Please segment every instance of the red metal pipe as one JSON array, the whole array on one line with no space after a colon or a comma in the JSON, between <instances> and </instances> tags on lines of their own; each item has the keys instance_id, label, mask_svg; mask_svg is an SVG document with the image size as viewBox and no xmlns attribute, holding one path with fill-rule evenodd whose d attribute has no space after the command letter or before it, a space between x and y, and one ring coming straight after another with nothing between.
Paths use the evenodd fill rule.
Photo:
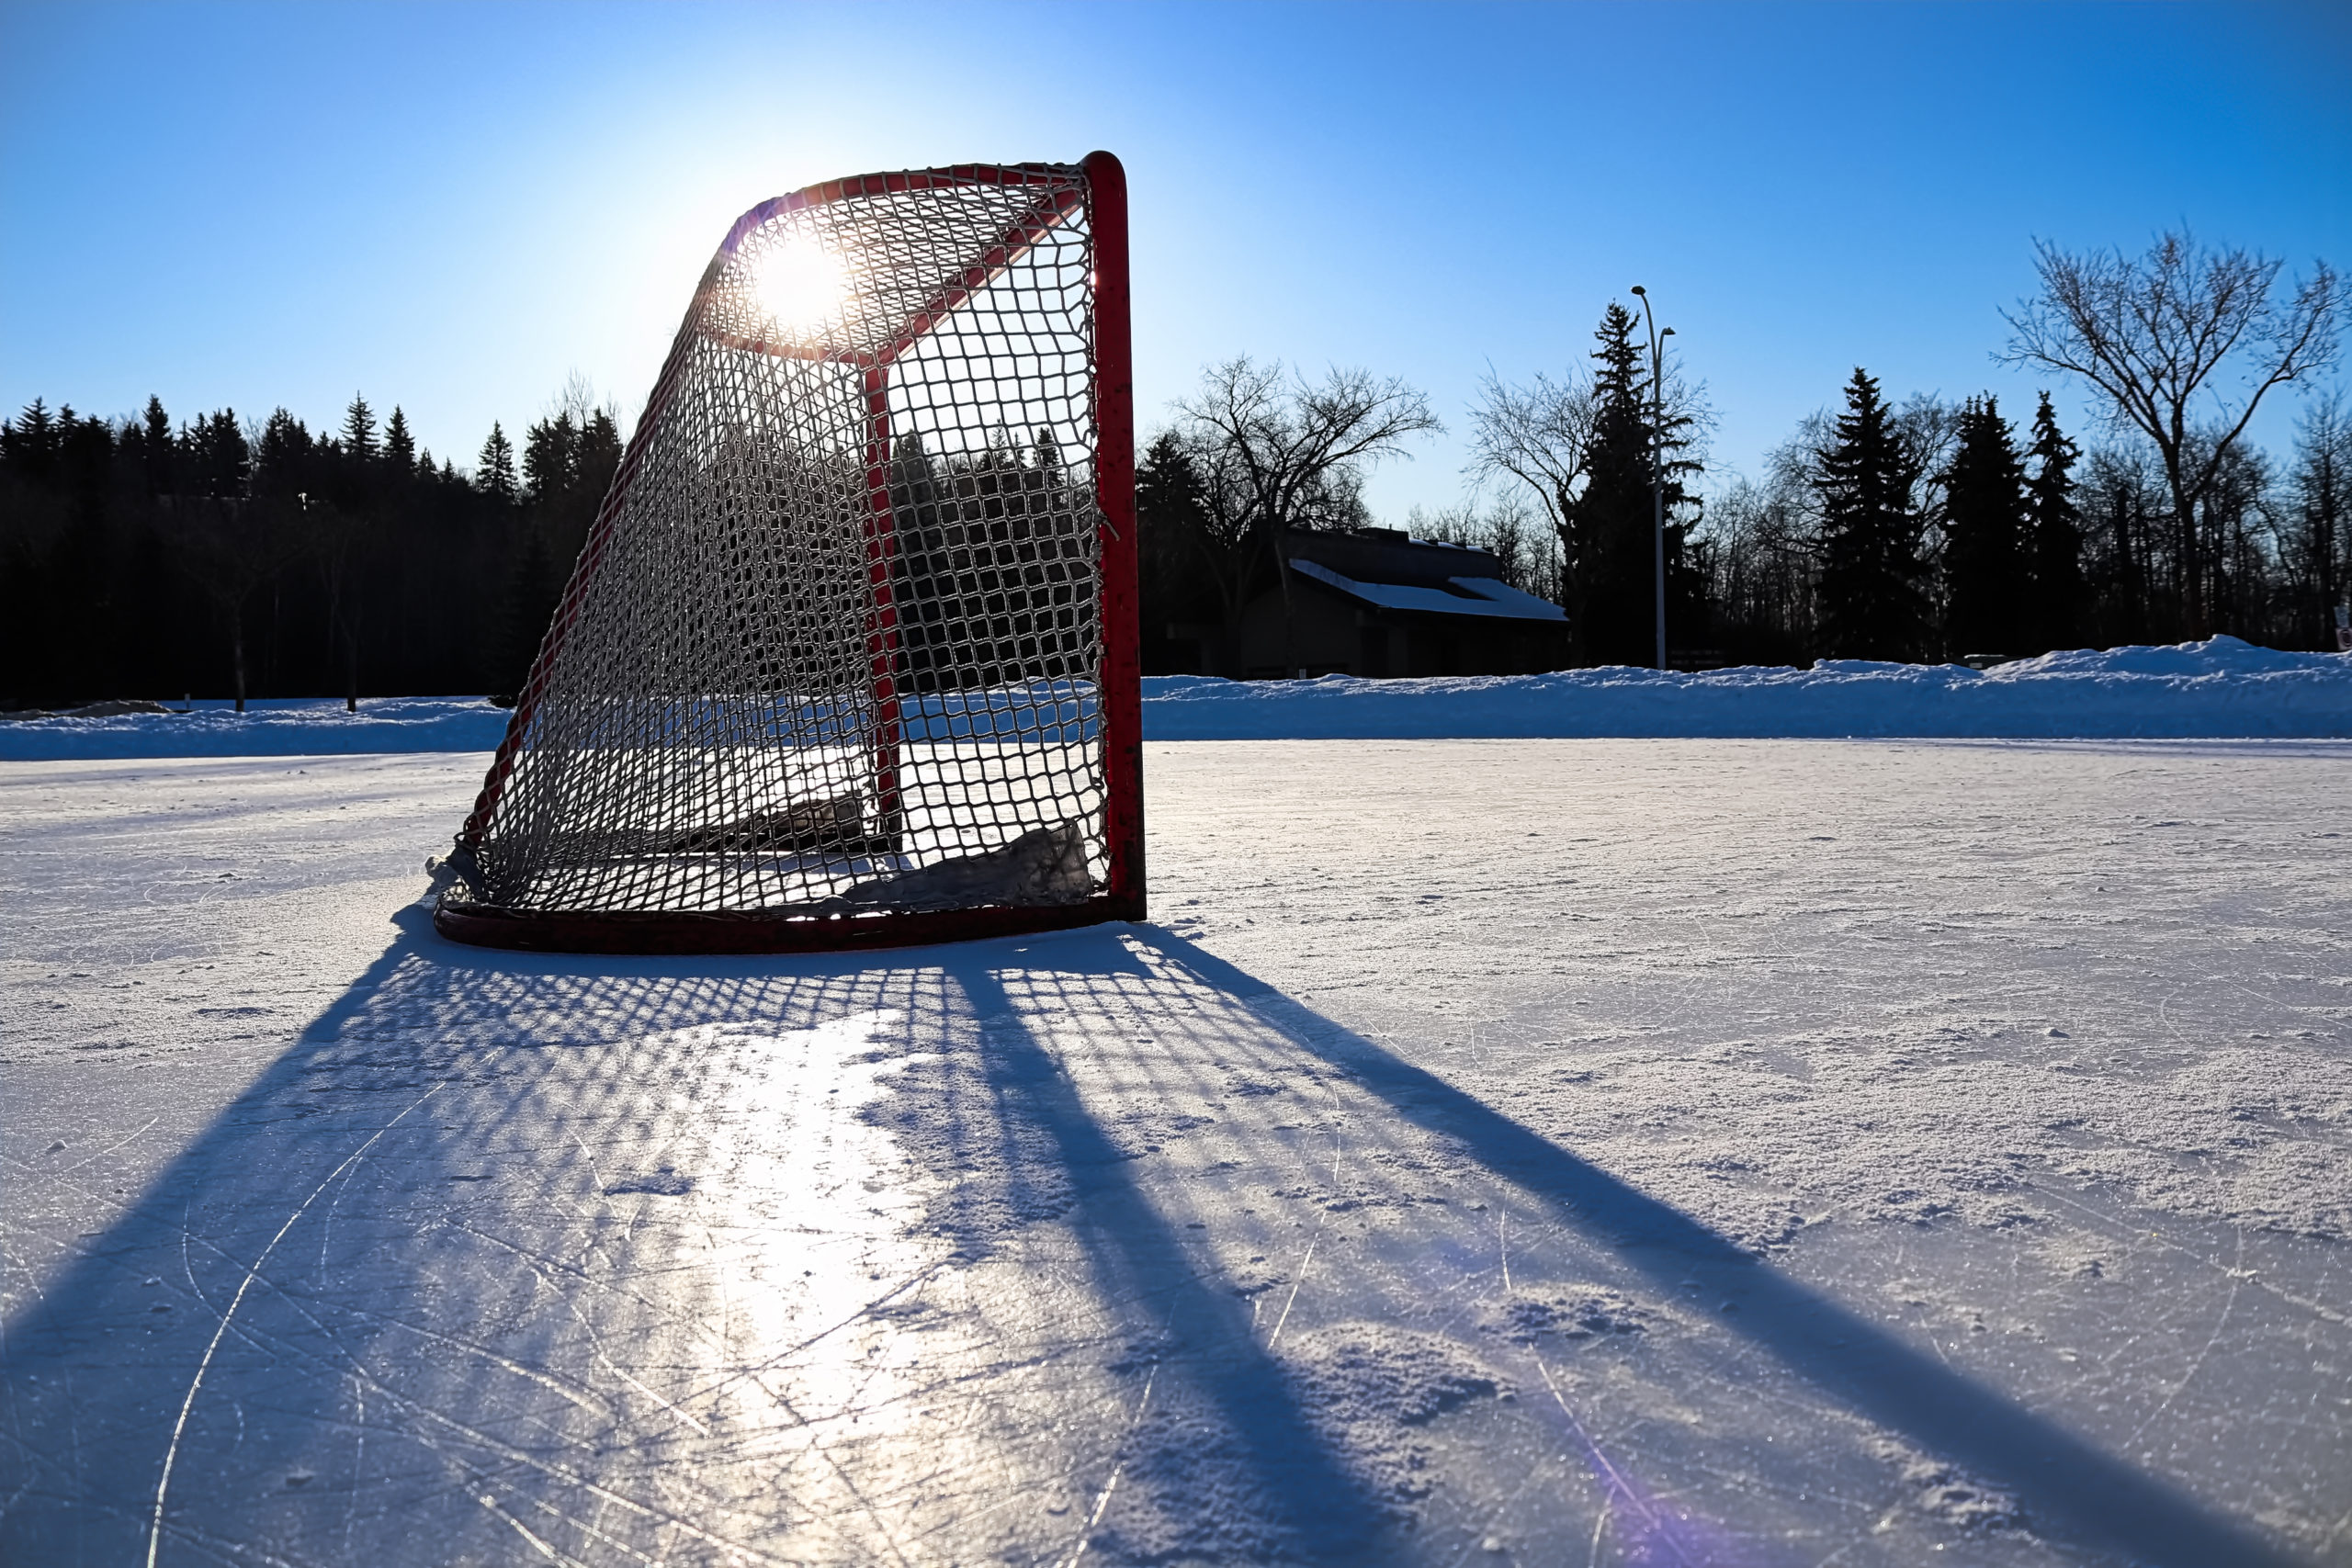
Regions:
<instances>
[{"instance_id":1,"label":"red metal pipe","mask_svg":"<svg viewBox=\"0 0 2352 1568\"><path fill-rule=\"evenodd\" d=\"M1105 839L1108 862L1108 896L1119 919L1143 919L1147 908L1140 720L1137 558L1135 510L1135 454L1125 177L1120 162L1108 152L1095 152L1082 162L1089 196L1095 268L1093 309L1095 362L1096 483L1100 528L1102 664L1097 686L1105 773Z\"/></svg>"}]
</instances>

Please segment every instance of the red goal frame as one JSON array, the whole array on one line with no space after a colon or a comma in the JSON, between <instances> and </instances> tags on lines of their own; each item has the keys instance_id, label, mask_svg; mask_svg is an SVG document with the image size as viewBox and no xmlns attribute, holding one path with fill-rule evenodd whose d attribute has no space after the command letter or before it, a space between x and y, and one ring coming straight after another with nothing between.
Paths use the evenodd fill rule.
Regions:
<instances>
[{"instance_id":1,"label":"red goal frame","mask_svg":"<svg viewBox=\"0 0 2352 1568\"><path fill-rule=\"evenodd\" d=\"M1095 151L1080 163L1093 254L1095 466L1102 653L1096 704L1103 768L1104 886L1081 903L808 916L756 911L578 911L517 909L441 898L433 919L442 936L474 944L518 950L628 953L740 953L856 950L1004 936L1145 918L1146 897L1126 186L1123 166L1111 152ZM1045 165L963 165L831 180L754 207L733 224L707 281L752 231L779 213L860 196L965 185L1038 186L1040 201L959 276L947 281L880 352L857 356L874 423L866 455L871 514L865 548L875 608L866 637L879 723L872 768L885 823L897 807L899 755L898 620L890 594L897 526L889 497L889 364L1069 213L1071 199ZM555 654L571 630L687 355L684 334L666 363L585 543L474 806L457 839L460 856L481 843L545 689ZM795 344L752 341L733 345L769 354L808 355Z\"/></svg>"}]
</instances>

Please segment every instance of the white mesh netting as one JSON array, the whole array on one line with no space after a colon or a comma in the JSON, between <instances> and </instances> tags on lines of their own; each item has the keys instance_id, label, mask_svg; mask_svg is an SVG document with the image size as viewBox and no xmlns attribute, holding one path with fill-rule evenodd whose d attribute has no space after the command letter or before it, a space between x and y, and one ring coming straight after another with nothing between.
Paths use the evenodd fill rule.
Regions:
<instances>
[{"instance_id":1,"label":"white mesh netting","mask_svg":"<svg viewBox=\"0 0 2352 1568\"><path fill-rule=\"evenodd\" d=\"M462 834L444 908L599 914L749 913L782 918L1082 902L1105 874L1093 254L1086 180L1077 166L1023 165L855 178L763 205L740 220L707 271L518 703L516 720Z\"/></svg>"}]
</instances>

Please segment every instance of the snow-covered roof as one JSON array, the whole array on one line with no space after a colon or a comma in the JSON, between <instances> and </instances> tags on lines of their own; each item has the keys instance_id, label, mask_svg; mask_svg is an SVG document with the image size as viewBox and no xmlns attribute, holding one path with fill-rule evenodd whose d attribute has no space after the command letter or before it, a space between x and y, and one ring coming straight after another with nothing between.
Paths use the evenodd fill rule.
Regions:
<instances>
[{"instance_id":1,"label":"snow-covered roof","mask_svg":"<svg viewBox=\"0 0 2352 1568\"><path fill-rule=\"evenodd\" d=\"M1491 578L1453 576L1447 579L1461 593L1433 587L1360 581L1316 562L1294 557L1291 562L1293 570L1377 607L1406 611L1514 619L1561 622L1566 618L1563 608Z\"/></svg>"}]
</instances>

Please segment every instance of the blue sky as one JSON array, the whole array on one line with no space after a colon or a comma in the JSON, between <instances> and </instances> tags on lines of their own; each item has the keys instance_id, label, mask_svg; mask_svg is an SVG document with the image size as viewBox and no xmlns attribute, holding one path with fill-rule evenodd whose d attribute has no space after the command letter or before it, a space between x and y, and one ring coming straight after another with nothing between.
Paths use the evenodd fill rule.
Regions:
<instances>
[{"instance_id":1,"label":"blue sky","mask_svg":"<svg viewBox=\"0 0 2352 1568\"><path fill-rule=\"evenodd\" d=\"M849 172L979 159L1074 159L1099 145L1122 155L1133 189L1138 392L1147 424L1213 360L1245 352L1309 367L1359 364L1428 389L1451 432L1376 475L1370 499L1385 517L1459 496L1466 407L1487 367L1513 378L1581 361L1603 306L1644 282L1718 410L1717 470L1748 469L1863 364L1894 392L1996 390L2022 415L2035 382L1989 362L2005 333L1996 310L2030 288L2031 238L2136 249L2167 222L2290 258L2352 265L2352 7L1701 6L119 6L0 4L0 407L41 396L104 414L133 412L154 390L178 418L222 405L332 422L355 390L405 409L426 446L468 463L495 417L513 431L541 412L575 369L632 412L650 386L701 266L735 214L767 196ZM2283 445L2292 403L2259 433Z\"/></svg>"}]
</instances>

